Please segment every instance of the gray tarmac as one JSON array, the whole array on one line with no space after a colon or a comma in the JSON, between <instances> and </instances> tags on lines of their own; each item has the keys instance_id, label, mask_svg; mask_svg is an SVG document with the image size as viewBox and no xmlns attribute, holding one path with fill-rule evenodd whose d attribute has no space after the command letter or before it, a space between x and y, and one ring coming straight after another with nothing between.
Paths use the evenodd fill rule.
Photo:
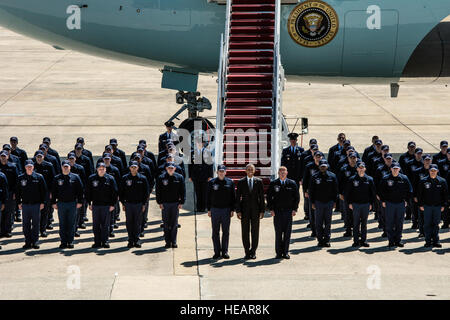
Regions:
<instances>
[{"instance_id":1,"label":"gray tarmac","mask_svg":"<svg viewBox=\"0 0 450 320\"><path fill-rule=\"evenodd\" d=\"M58 228L51 230L48 238L42 239L40 250L22 251L23 239L21 224L17 224L11 239L0 239L3 248L0 252L0 299L355 299L450 299L450 230L441 230L443 249L423 249L423 239L417 239L418 233L410 229L410 222L405 223L404 235L405 247L389 250L372 215L369 222L369 248L351 249L352 239L342 237L345 230L339 213L333 216L331 248L317 248L315 240L310 238L301 208L294 220L290 260L275 261L273 220L267 213L262 222L257 260L244 261L239 220L233 216L231 227L230 260L212 261L211 223L206 213L193 213L192 185L188 182L188 200L180 216L179 248L166 250L159 225L161 217L152 195L150 209L150 220L141 249L126 249L127 239L123 213L110 249L91 250L93 239L90 213L88 225L72 250L59 250ZM0 28L0 143L7 143L12 135L19 136L19 145L31 155L45 136L52 137L52 147L64 155L73 148L76 137L84 135L87 148L98 156L111 137L117 138L120 146L128 155L135 150L138 140L144 137L152 151L157 151L157 136L164 131L163 123L180 107L175 102L175 90L160 89L161 75L160 71L88 56L70 51L60 51L41 43ZM401 86L399 98L389 98L389 86L352 86L288 83L283 98L283 112L290 117L288 121L292 129L297 117L309 117L310 128L304 142L313 137L318 139L320 148L325 151L336 141L337 132L344 131L360 153L370 143L371 135L378 134L394 153L403 153L408 141L413 140L427 152L436 153L441 139L450 139L450 88L437 85L425 86L417 85ZM204 113L215 122L216 79L212 76L200 76L198 89L213 102L213 110Z\"/></svg>"}]
</instances>

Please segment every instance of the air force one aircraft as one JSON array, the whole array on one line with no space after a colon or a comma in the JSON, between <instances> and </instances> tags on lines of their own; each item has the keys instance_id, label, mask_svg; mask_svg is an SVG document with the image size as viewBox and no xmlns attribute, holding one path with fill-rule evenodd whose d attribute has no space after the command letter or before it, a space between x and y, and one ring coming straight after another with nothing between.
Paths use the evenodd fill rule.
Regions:
<instances>
[{"instance_id":1,"label":"air force one aircraft","mask_svg":"<svg viewBox=\"0 0 450 320\"><path fill-rule=\"evenodd\" d=\"M250 33L247 39L264 50L264 41L273 41L270 10L275 0L246 0L239 8L239 0L235 0L235 11L228 17L226 0L0 0L0 25L19 33L52 45L56 48L74 50L102 57L168 70L176 70L181 74L216 73L218 68L221 40L228 18L232 21L240 18L254 25L254 29L244 26L241 33ZM295 81L339 83L391 83L406 82L410 79L424 83L449 82L450 72L450 20L444 18L450 15L450 0L346 0L308 1L281 0L279 40L279 51L286 78ZM259 15L249 11L249 5L259 10Z\"/></svg>"}]
</instances>

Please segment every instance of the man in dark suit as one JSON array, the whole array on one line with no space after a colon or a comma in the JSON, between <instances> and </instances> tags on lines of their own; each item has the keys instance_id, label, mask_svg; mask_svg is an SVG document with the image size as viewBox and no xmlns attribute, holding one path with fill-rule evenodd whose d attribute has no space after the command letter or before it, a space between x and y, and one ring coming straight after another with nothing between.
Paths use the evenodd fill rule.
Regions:
<instances>
[{"instance_id":1,"label":"man in dark suit","mask_svg":"<svg viewBox=\"0 0 450 320\"><path fill-rule=\"evenodd\" d=\"M264 215L265 207L264 192L262 180L253 176L256 170L254 164L248 164L246 167L246 172L247 176L238 181L236 195L236 208L237 216L241 221L242 235L242 239L245 252L245 259L256 259L256 251L258 244L260 219L262 219ZM250 231L251 233L251 245L250 242Z\"/></svg>"}]
</instances>

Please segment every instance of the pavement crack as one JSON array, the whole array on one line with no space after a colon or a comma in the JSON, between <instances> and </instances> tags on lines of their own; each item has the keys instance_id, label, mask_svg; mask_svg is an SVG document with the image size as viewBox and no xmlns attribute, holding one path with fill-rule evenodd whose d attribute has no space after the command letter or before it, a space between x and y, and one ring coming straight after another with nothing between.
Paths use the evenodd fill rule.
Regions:
<instances>
[{"instance_id":1,"label":"pavement crack","mask_svg":"<svg viewBox=\"0 0 450 320\"><path fill-rule=\"evenodd\" d=\"M71 53L70 51L69 51L61 57L54 62L48 67L31 80L24 86L18 91L14 94L1 103L0 104L0 108L1 108L7 103L16 97L44 74L52 68L58 63L64 59L67 55Z\"/></svg>"},{"instance_id":2,"label":"pavement crack","mask_svg":"<svg viewBox=\"0 0 450 320\"><path fill-rule=\"evenodd\" d=\"M433 148L434 149L438 151L439 151L439 148L438 148L418 133L416 132L405 123L400 120L400 119L387 109L378 103L369 96L363 92L351 85L349 86L352 88L357 92L366 98L375 105L381 109L388 114L401 125L418 137Z\"/></svg>"},{"instance_id":3,"label":"pavement crack","mask_svg":"<svg viewBox=\"0 0 450 320\"><path fill-rule=\"evenodd\" d=\"M109 295L109 300L113 299L112 298L112 294L115 287L116 281L118 277L118 273L117 272L114 274L114 278L113 281Z\"/></svg>"}]
</instances>

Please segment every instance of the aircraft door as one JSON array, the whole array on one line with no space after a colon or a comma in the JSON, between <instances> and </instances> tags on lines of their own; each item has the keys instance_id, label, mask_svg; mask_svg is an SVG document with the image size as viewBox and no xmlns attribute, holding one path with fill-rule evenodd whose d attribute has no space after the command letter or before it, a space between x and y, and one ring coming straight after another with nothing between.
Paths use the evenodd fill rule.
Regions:
<instances>
[{"instance_id":1,"label":"aircraft door","mask_svg":"<svg viewBox=\"0 0 450 320\"><path fill-rule=\"evenodd\" d=\"M365 75L373 77L392 77L397 49L397 41L399 14L397 10L381 10L377 5L372 5L367 8L367 11L350 11L345 14L345 27L343 61L343 76L358 76Z\"/></svg>"}]
</instances>

